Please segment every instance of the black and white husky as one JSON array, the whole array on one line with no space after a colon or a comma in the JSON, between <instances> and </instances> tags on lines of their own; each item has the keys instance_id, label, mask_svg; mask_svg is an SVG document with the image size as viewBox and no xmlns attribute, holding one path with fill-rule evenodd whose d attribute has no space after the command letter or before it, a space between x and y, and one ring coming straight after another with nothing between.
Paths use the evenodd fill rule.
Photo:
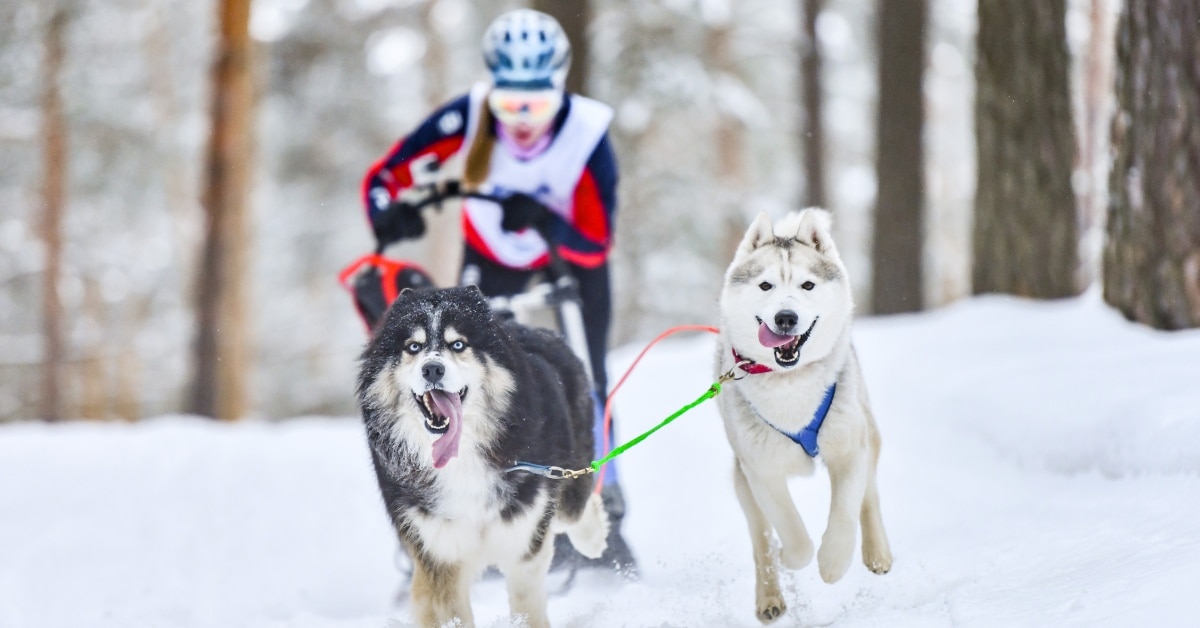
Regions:
<instances>
[{"instance_id":1,"label":"black and white husky","mask_svg":"<svg viewBox=\"0 0 1200 628\"><path fill-rule=\"evenodd\" d=\"M818 454L828 469L831 485L830 516L816 556L821 577L832 584L845 574L853 556L857 529L862 523L862 559L871 572L886 573L893 561L882 520L876 486L876 469L881 440L869 404L866 387L851 341L853 302L848 275L831 236L831 215L825 210L809 209L791 214L773 226L767 214L761 214L748 229L728 269L720 301L720 338L715 362L718 374L733 370L742 378L728 384L717 400L735 457L735 490L750 529L756 573L756 613L762 622L771 622L786 610L770 548L771 529L778 535L781 546L779 556L784 568L800 569L814 558L814 546L789 493L788 476L813 474Z\"/></svg>"},{"instance_id":2,"label":"black and white husky","mask_svg":"<svg viewBox=\"0 0 1200 628\"><path fill-rule=\"evenodd\" d=\"M495 317L482 294L474 286L441 290L406 290L396 299L363 355L357 393L382 497L400 539L415 563L410 592L416 621L422 626L473 625L468 586L486 567L494 565L505 575L511 612L534 627L547 626L545 578L553 555L553 535L565 531L575 548L588 557L599 557L604 549L608 524L599 495L593 494L591 476L568 480L553 480L525 472L506 473L517 460L578 469L587 466L593 453L593 403L584 367L565 344L549 331L527 328Z\"/></svg>"}]
</instances>

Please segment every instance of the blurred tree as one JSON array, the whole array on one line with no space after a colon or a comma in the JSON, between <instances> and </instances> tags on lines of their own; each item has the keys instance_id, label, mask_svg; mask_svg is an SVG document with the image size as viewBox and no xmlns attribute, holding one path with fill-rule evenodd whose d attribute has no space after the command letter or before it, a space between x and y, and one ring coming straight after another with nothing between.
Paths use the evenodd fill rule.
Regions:
<instances>
[{"instance_id":1,"label":"blurred tree","mask_svg":"<svg viewBox=\"0 0 1200 628\"><path fill-rule=\"evenodd\" d=\"M741 209L748 195L748 171L746 149L746 126L736 109L717 97L715 101L714 147L713 154L716 160L713 181L716 185L710 201L720 218L722 259L731 259L747 227ZM731 84L744 89L737 64L735 15L731 12L725 19L709 19L706 23L703 54L704 65L715 75L715 95L730 91Z\"/></svg>"},{"instance_id":2,"label":"blurred tree","mask_svg":"<svg viewBox=\"0 0 1200 628\"><path fill-rule=\"evenodd\" d=\"M461 203L449 202L443 204L439 211L426 213L427 232L421 243L426 270L430 272L437 285L448 286L456 284L462 260ZM421 61L426 83L425 97L427 109L431 112L443 105L450 96L450 71L449 64L451 55L446 37L440 32L437 17L440 5L444 5L447 0L428 0L421 9L422 29L426 40L425 53Z\"/></svg>"},{"instance_id":3,"label":"blurred tree","mask_svg":"<svg viewBox=\"0 0 1200 628\"><path fill-rule=\"evenodd\" d=\"M825 207L827 200L825 186L825 158L822 101L821 59L819 42L816 30L816 23L824 4L824 0L803 0L801 10L803 39L801 43L801 84L804 115L802 148L804 162L805 190L804 205Z\"/></svg>"},{"instance_id":4,"label":"blurred tree","mask_svg":"<svg viewBox=\"0 0 1200 628\"><path fill-rule=\"evenodd\" d=\"M1161 329L1200 327L1200 3L1127 0L1118 28L1116 84L1118 107L1111 131L1116 158L1111 171L1106 243L1103 256L1104 298L1128 318Z\"/></svg>"},{"instance_id":5,"label":"blurred tree","mask_svg":"<svg viewBox=\"0 0 1200 628\"><path fill-rule=\"evenodd\" d=\"M1079 224L1071 179L1076 148L1068 81L1069 57L1065 28L1065 0L1038 2L1011 2L1007 0L979 0L976 77L976 127L978 175L973 242L973 293L999 292L1037 298L1069 297L1080 293Z\"/></svg>"},{"instance_id":6,"label":"blurred tree","mask_svg":"<svg viewBox=\"0 0 1200 628\"><path fill-rule=\"evenodd\" d=\"M926 59L926 28L928 13L927 1L898 2L881 0L878 4L879 18L879 67L878 146L876 160L878 187L873 234L871 311L878 314L920 311L924 306L923 292L924 190L923 175L924 157L923 143L924 111L923 78Z\"/></svg>"},{"instance_id":7,"label":"blurred tree","mask_svg":"<svg viewBox=\"0 0 1200 628\"><path fill-rule=\"evenodd\" d=\"M590 0L533 0L531 8L551 15L559 22L572 47L572 58L571 67L566 82L567 91L589 96L590 33L592 12Z\"/></svg>"},{"instance_id":8,"label":"blurred tree","mask_svg":"<svg viewBox=\"0 0 1200 628\"><path fill-rule=\"evenodd\" d=\"M249 34L250 0L221 0L219 4L218 41L212 76L212 117L202 204L206 214L206 230L199 268L196 310L197 326L194 369L189 410L193 413L227 420L241 417L247 406L247 336L246 287L248 232L248 200L254 129L254 89L251 40Z\"/></svg>"},{"instance_id":9,"label":"blurred tree","mask_svg":"<svg viewBox=\"0 0 1200 628\"><path fill-rule=\"evenodd\" d=\"M42 322L44 346L39 413L44 420L53 421L63 419L63 389L62 382L66 352L62 305L59 294L62 263L62 227L65 201L67 152L66 141L67 125L60 86L65 50L64 40L68 19L68 9L63 1L50 2L50 14L45 35L45 52L42 64L43 87L41 101L43 156L41 207L44 267Z\"/></svg>"},{"instance_id":10,"label":"blurred tree","mask_svg":"<svg viewBox=\"0 0 1200 628\"><path fill-rule=\"evenodd\" d=\"M1086 48L1077 51L1078 84L1075 117L1079 132L1079 151L1075 187L1079 208L1080 242L1080 286L1088 286L1101 280L1101 257L1104 240L1104 218L1107 207L1108 174L1111 163L1111 127L1115 98L1113 82L1113 69L1115 53L1115 28L1118 9L1113 0L1089 0L1086 7L1089 27Z\"/></svg>"}]
</instances>

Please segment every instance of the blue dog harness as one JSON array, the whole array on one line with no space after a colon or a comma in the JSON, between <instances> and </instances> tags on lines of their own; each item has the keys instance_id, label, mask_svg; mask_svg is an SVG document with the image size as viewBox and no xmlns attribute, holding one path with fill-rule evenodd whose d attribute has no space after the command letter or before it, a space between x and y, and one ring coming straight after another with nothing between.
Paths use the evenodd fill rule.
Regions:
<instances>
[{"instance_id":1,"label":"blue dog harness","mask_svg":"<svg viewBox=\"0 0 1200 628\"><path fill-rule=\"evenodd\" d=\"M810 457L815 457L820 453L817 441L818 434L831 406L836 390L836 379L826 390L823 400L816 410L812 421L798 432L790 433L779 428L765 418L754 408L755 414L765 423L797 444L801 446ZM771 368L744 358L734 349L733 354L738 367L749 374L772 372Z\"/></svg>"},{"instance_id":2,"label":"blue dog harness","mask_svg":"<svg viewBox=\"0 0 1200 628\"><path fill-rule=\"evenodd\" d=\"M786 436L794 442L800 445L810 457L815 457L820 453L817 441L818 434L831 406L836 390L836 380L826 390L823 400L815 412L812 421L798 432L794 433L787 432L774 425L759 413L755 411L762 420L777 431Z\"/></svg>"}]
</instances>

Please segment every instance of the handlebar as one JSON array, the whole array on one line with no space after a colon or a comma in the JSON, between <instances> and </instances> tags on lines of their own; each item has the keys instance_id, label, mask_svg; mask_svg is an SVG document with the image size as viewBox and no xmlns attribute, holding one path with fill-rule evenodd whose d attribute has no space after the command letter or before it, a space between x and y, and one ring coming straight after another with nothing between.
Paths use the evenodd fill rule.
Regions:
<instances>
[{"instance_id":1,"label":"handlebar","mask_svg":"<svg viewBox=\"0 0 1200 628\"><path fill-rule=\"evenodd\" d=\"M436 185L432 184L425 186L429 191L428 195L411 205L412 211L420 211L432 205L440 205L443 201L453 198L472 198L500 203L508 197L463 188L459 180L452 179L444 182L440 190ZM569 276L566 266L555 246L556 241L550 229L545 225L534 225L534 228L547 244L549 264L553 277L558 278ZM381 242L377 242L376 253L381 254L386 245Z\"/></svg>"},{"instance_id":2,"label":"handlebar","mask_svg":"<svg viewBox=\"0 0 1200 628\"><path fill-rule=\"evenodd\" d=\"M446 200L453 198L477 198L498 203L504 199L501 197L463 189L459 180L447 180L440 190L434 183L421 187L428 191L427 195L419 201L410 205L411 210L418 212L432 205L439 205ZM391 242L376 239L375 254L382 254Z\"/></svg>"},{"instance_id":3,"label":"handlebar","mask_svg":"<svg viewBox=\"0 0 1200 628\"><path fill-rule=\"evenodd\" d=\"M473 198L492 201L497 203L503 201L505 197L462 188L461 182L457 180L447 180L440 190L433 184L428 186L429 194L418 202L412 205L412 210L419 211L431 205L439 204L444 201L451 198Z\"/></svg>"},{"instance_id":4,"label":"handlebar","mask_svg":"<svg viewBox=\"0 0 1200 628\"><path fill-rule=\"evenodd\" d=\"M556 241L548 225L544 222L533 226L547 245L549 262L546 281L520 293L502 297L492 297L489 301L494 310L512 312L553 304L559 327L575 355L579 358L588 374L588 380L592 381L592 371L581 307L581 298L578 283L557 250ZM459 180L446 180L440 190L434 183L423 187L429 191L428 195L410 207L415 211L419 211L454 197L479 199L500 203L507 197L464 189ZM377 254L381 254L385 245L377 243Z\"/></svg>"}]
</instances>

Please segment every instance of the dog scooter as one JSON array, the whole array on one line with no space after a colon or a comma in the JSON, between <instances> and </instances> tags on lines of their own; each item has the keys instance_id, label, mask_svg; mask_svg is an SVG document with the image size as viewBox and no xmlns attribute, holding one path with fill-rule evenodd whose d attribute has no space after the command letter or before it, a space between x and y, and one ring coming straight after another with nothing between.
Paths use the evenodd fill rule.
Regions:
<instances>
[{"instance_id":1,"label":"dog scooter","mask_svg":"<svg viewBox=\"0 0 1200 628\"><path fill-rule=\"evenodd\" d=\"M493 311L527 325L539 324L539 316L548 311L553 313L554 326L583 364L591 380L593 375L583 322L581 300L577 282L558 253L551 235L545 228L538 232L549 245L549 263L541 281L514 295L488 298ZM339 273L339 282L352 294L356 308L370 331L374 328L402 289L435 287L430 275L416 263L384 256L385 244L377 241L375 251L356 260ZM444 201L454 198L474 198L498 202L504 199L497 195L463 189L458 181L451 180L440 186L429 185L425 196L412 206L415 211L422 211L432 206L439 209Z\"/></svg>"}]
</instances>

